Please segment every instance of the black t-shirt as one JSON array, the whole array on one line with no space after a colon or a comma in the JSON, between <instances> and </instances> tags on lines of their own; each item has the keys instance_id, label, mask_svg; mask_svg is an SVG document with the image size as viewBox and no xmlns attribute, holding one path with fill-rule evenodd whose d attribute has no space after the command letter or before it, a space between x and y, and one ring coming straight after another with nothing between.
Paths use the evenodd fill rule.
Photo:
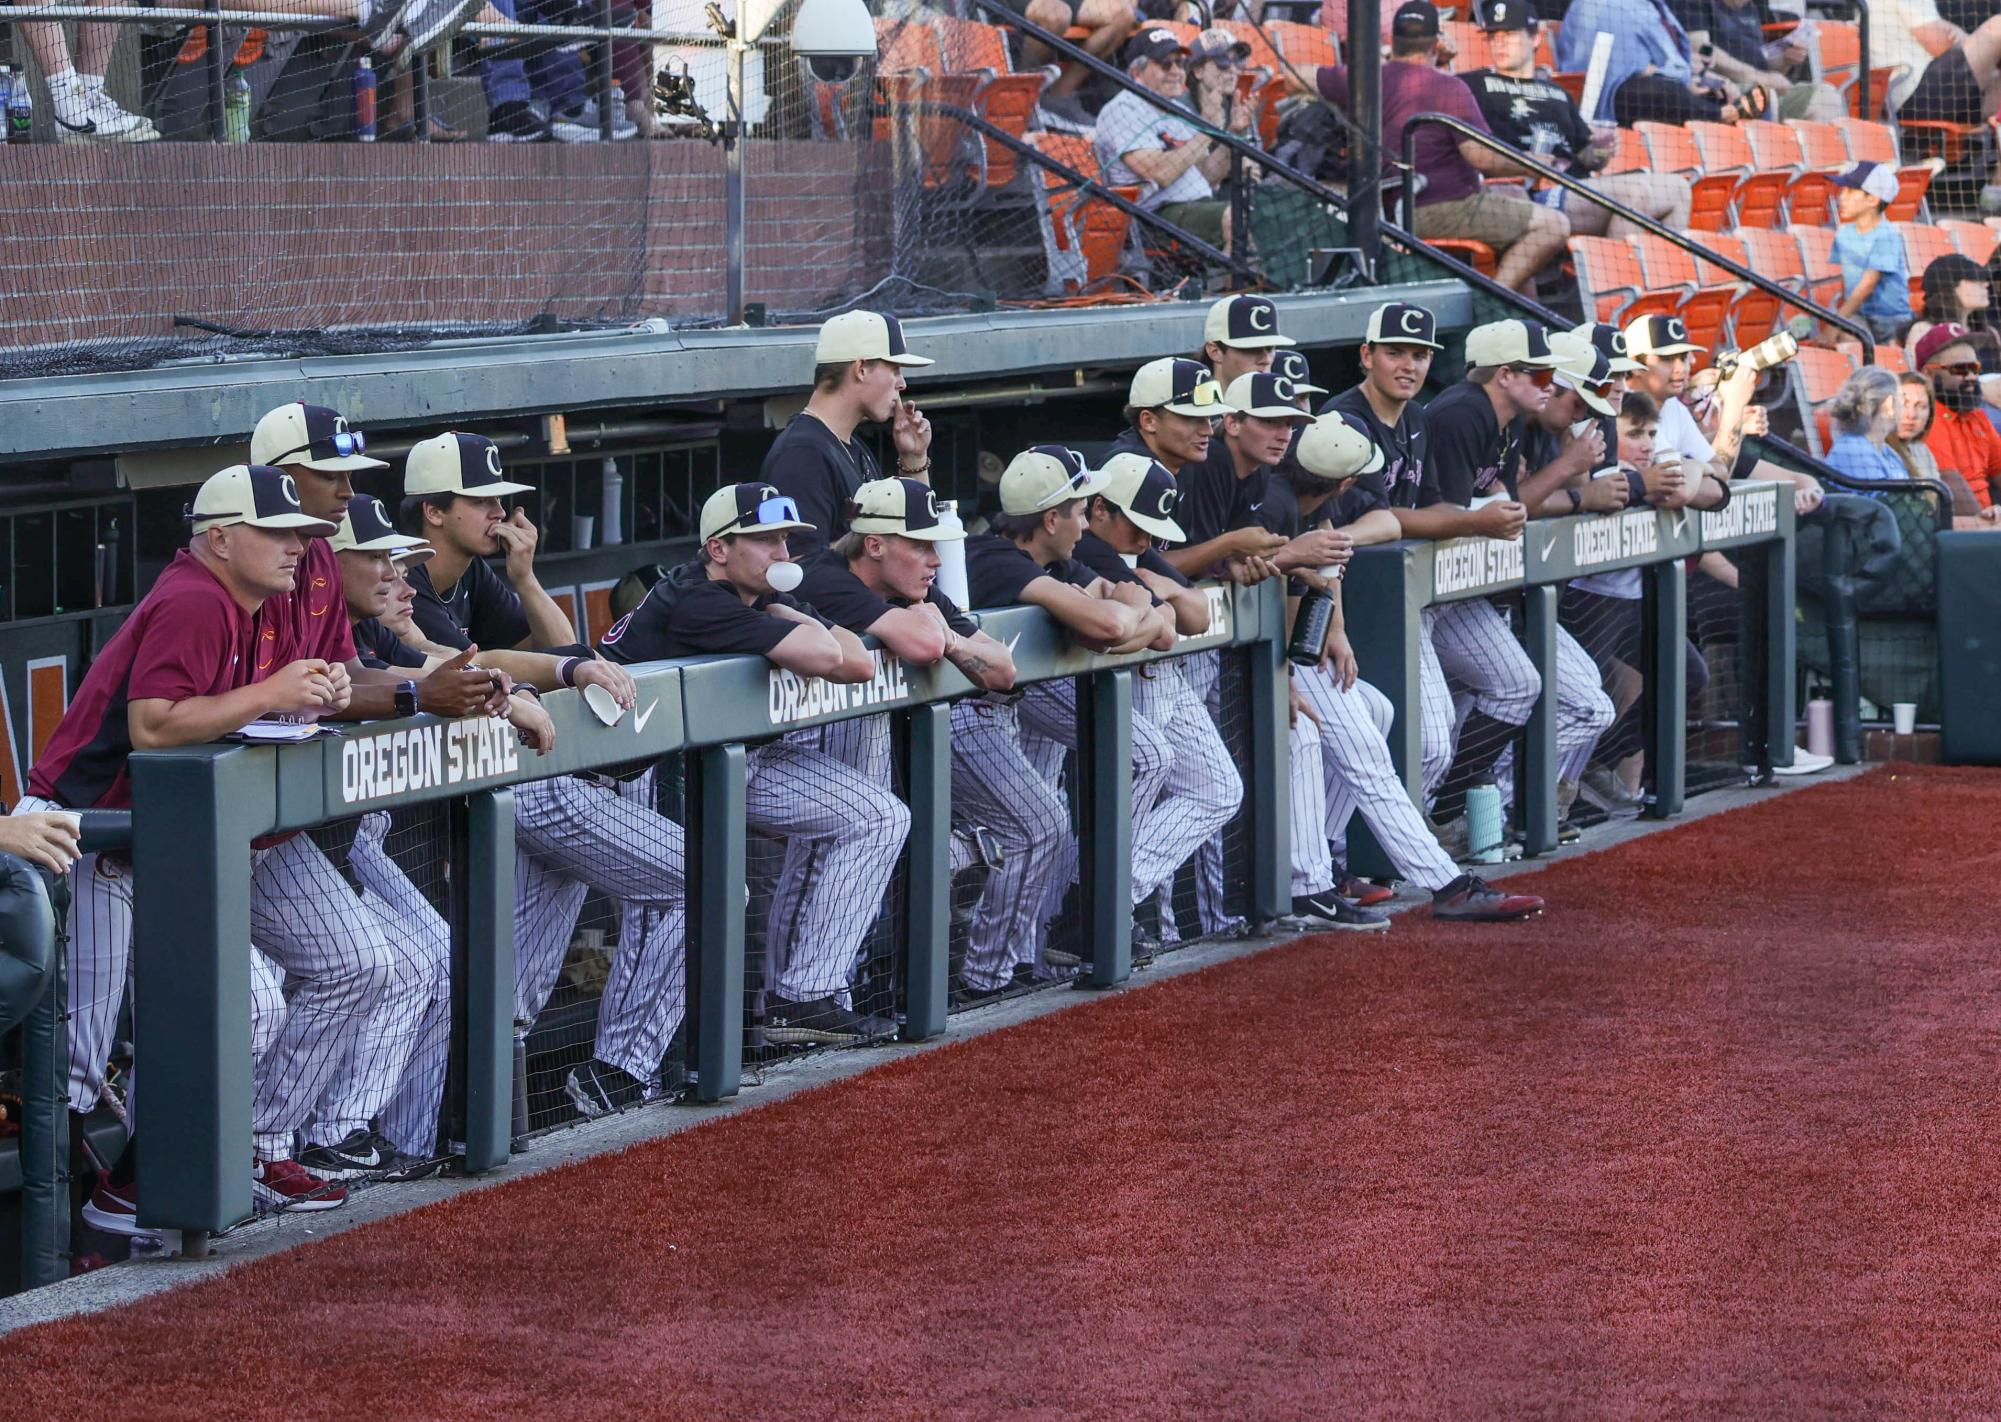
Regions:
<instances>
[{"instance_id":1,"label":"black t-shirt","mask_svg":"<svg viewBox=\"0 0 2001 1422\"><path fill-rule=\"evenodd\" d=\"M747 606L729 581L707 578L705 563L694 561L676 566L651 589L639 608L612 625L597 649L610 660L625 664L709 654L768 654L798 624L764 610L776 604L803 612L825 622L813 608L784 593L767 594Z\"/></svg>"},{"instance_id":2,"label":"black t-shirt","mask_svg":"<svg viewBox=\"0 0 2001 1422\"><path fill-rule=\"evenodd\" d=\"M1020 604L1023 589L1038 578L1046 575L1080 587L1088 587L1097 576L1073 558L1042 566L1021 546L999 535L987 534L969 538L966 553L969 595L975 608L997 608Z\"/></svg>"},{"instance_id":3,"label":"black t-shirt","mask_svg":"<svg viewBox=\"0 0 2001 1422\"><path fill-rule=\"evenodd\" d=\"M849 528L845 508L862 483L882 476L873 455L858 438L842 443L819 418L803 410L790 420L767 451L758 477L794 500L804 521L815 526L812 532L794 531L788 537L788 546L799 561L810 563Z\"/></svg>"},{"instance_id":4,"label":"black t-shirt","mask_svg":"<svg viewBox=\"0 0 2001 1422\"><path fill-rule=\"evenodd\" d=\"M1386 460L1381 471L1358 479L1342 501L1344 509L1354 510L1343 522L1348 522L1375 508L1418 508L1431 452L1427 413L1414 402L1407 403L1394 429L1385 427L1359 384L1327 400L1319 413L1336 413L1380 447Z\"/></svg>"},{"instance_id":5,"label":"black t-shirt","mask_svg":"<svg viewBox=\"0 0 2001 1422\"><path fill-rule=\"evenodd\" d=\"M1566 160L1574 163L1590 145L1593 133L1567 92L1556 82L1541 78L1517 79L1488 68L1462 75L1494 135L1525 152L1532 152L1538 135L1547 133L1553 167L1564 169Z\"/></svg>"},{"instance_id":6,"label":"black t-shirt","mask_svg":"<svg viewBox=\"0 0 2001 1422\"><path fill-rule=\"evenodd\" d=\"M1426 424L1430 439L1430 450L1419 500L1419 507L1445 502L1469 508L1473 499L1503 492L1511 499L1516 495L1521 449L1522 420L1518 418L1502 428L1486 388L1464 380L1435 398L1426 409Z\"/></svg>"},{"instance_id":7,"label":"black t-shirt","mask_svg":"<svg viewBox=\"0 0 2001 1422\"><path fill-rule=\"evenodd\" d=\"M1080 539L1074 551L1074 562L1081 564L1093 575L1114 583L1129 582L1145 586L1132 565L1127 564L1123 556L1106 541L1093 532L1086 531ZM1150 548L1138 558L1138 567L1162 576L1184 587L1192 586L1191 580L1184 575L1155 548Z\"/></svg>"},{"instance_id":8,"label":"black t-shirt","mask_svg":"<svg viewBox=\"0 0 2001 1422\"><path fill-rule=\"evenodd\" d=\"M822 616L857 633L865 632L889 609L912 605L905 599L885 599L867 587L849 568L833 558L821 559L807 570L799 592L803 601ZM924 601L939 608L952 630L963 637L977 633L977 626L933 584Z\"/></svg>"},{"instance_id":9,"label":"black t-shirt","mask_svg":"<svg viewBox=\"0 0 2001 1422\"><path fill-rule=\"evenodd\" d=\"M1155 457L1152 451L1135 427L1129 425L1116 436L1107 449L1104 460L1108 460L1115 455L1123 453L1135 453L1151 458Z\"/></svg>"},{"instance_id":10,"label":"black t-shirt","mask_svg":"<svg viewBox=\"0 0 2001 1422\"><path fill-rule=\"evenodd\" d=\"M377 619L370 618L354 623L353 634L358 656L365 666L378 670L394 668L422 668L428 660L424 655L406 644Z\"/></svg>"},{"instance_id":11,"label":"black t-shirt","mask_svg":"<svg viewBox=\"0 0 2001 1422\"><path fill-rule=\"evenodd\" d=\"M426 565L408 568L405 576L417 594L412 610L416 624L430 641L459 649L475 644L486 649L513 649L531 637L531 630L520 598L484 559L474 558L457 581L442 597L434 588Z\"/></svg>"},{"instance_id":12,"label":"black t-shirt","mask_svg":"<svg viewBox=\"0 0 2001 1422\"><path fill-rule=\"evenodd\" d=\"M1187 534L1187 544L1208 542L1243 524L1239 517L1243 495L1232 456L1224 439L1213 438L1207 455L1202 461L1186 464L1175 476L1179 496L1173 516Z\"/></svg>"}]
</instances>

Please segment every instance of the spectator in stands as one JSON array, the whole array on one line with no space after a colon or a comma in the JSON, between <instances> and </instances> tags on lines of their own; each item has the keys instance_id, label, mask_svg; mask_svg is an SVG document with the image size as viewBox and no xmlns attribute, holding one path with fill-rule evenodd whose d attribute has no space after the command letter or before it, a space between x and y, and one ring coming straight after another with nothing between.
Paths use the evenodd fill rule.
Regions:
<instances>
[{"instance_id":1,"label":"spectator in stands","mask_svg":"<svg viewBox=\"0 0 2001 1422\"><path fill-rule=\"evenodd\" d=\"M1249 44L1219 26L1200 33L1191 47L1187 64L1191 105L1205 123L1254 145L1259 144L1254 100L1238 98L1238 79L1251 52ZM1256 181L1252 174L1245 180Z\"/></svg>"},{"instance_id":2,"label":"spectator in stands","mask_svg":"<svg viewBox=\"0 0 2001 1422\"><path fill-rule=\"evenodd\" d=\"M1986 269L1969 258L1954 252L1935 259L1922 274L1923 306L1919 317L1905 337L1907 348L1912 350L1935 323L1955 323L1967 328L1966 340L1974 347L1982 372L1983 388L1990 384L1986 377L2001 374L2001 341L1988 322L1992 291Z\"/></svg>"},{"instance_id":3,"label":"spectator in stands","mask_svg":"<svg viewBox=\"0 0 2001 1422\"><path fill-rule=\"evenodd\" d=\"M1771 92L1758 83L1743 91L1708 70L1699 68L1687 32L1663 0L1578 0L1567 12L1554 49L1561 71L1587 72L1595 39L1600 32L1613 36L1611 56L1597 112L1588 117L1627 126L1643 120L1682 124L1694 120L1727 122L1766 117L1771 109Z\"/></svg>"},{"instance_id":4,"label":"spectator in stands","mask_svg":"<svg viewBox=\"0 0 2001 1422\"><path fill-rule=\"evenodd\" d=\"M21 35L47 81L54 121L63 141L145 142L159 140L160 134L148 118L123 109L106 93L105 76L121 27L111 24L81 24L77 31L77 52L74 59L60 23L31 23L20 26Z\"/></svg>"},{"instance_id":5,"label":"spectator in stands","mask_svg":"<svg viewBox=\"0 0 2001 1422\"><path fill-rule=\"evenodd\" d=\"M1832 258L1841 268L1844 292L1837 311L1844 316L1860 317L1878 341L1894 341L1911 321L1907 260L1901 235L1884 217L1885 209L1898 196L1899 180L1891 165L1860 161L1836 177L1838 228L1832 246Z\"/></svg>"},{"instance_id":6,"label":"spectator in stands","mask_svg":"<svg viewBox=\"0 0 2001 1422\"><path fill-rule=\"evenodd\" d=\"M1991 481L2001 477L2001 433L1981 414L1977 358L1964 328L1953 323L1934 326L1918 344L1915 354L1920 370L1933 381L1938 407L1926 442L1954 496L1956 506L1978 511L1976 516L1985 523L2001 522Z\"/></svg>"},{"instance_id":7,"label":"spectator in stands","mask_svg":"<svg viewBox=\"0 0 2001 1422\"><path fill-rule=\"evenodd\" d=\"M1215 196L1215 186L1229 174L1229 149L1215 143L1192 122L1165 110L1179 105L1187 91L1186 50L1171 30L1156 27L1140 31L1126 49L1126 69L1138 84L1169 102L1163 106L1125 89L1105 105L1097 120L1095 144L1100 165L1110 183L1146 187L1140 205L1226 253L1230 251L1228 204Z\"/></svg>"},{"instance_id":8,"label":"spectator in stands","mask_svg":"<svg viewBox=\"0 0 2001 1422\"><path fill-rule=\"evenodd\" d=\"M1405 179L1423 183L1415 195L1415 227L1417 236L1480 241L1498 254L1496 281L1533 296L1536 273L1561 256L1571 227L1562 213L1536 205L1519 187L1485 184L1484 178L1526 175L1521 165L1471 139L1461 140L1440 126L1428 125L1416 131L1414 172ZM1395 161L1406 126L1419 114L1437 112L1457 119L1482 132L1491 131L1465 80L1433 66L1440 44L1439 11L1426 0L1407 0L1396 11L1392 26L1391 59L1381 67L1382 127L1387 162ZM1319 67L1314 78L1319 96L1344 109L1348 106L1348 75L1345 65Z\"/></svg>"},{"instance_id":9,"label":"spectator in stands","mask_svg":"<svg viewBox=\"0 0 2001 1422\"><path fill-rule=\"evenodd\" d=\"M488 106L488 140L494 142L545 142L584 143L600 141L601 132L595 99L591 96L581 58L574 50L557 48L526 58L482 60L479 76ZM505 19L540 24L576 23L576 18L548 0L491 0ZM613 115L613 140L637 138L640 129L624 112Z\"/></svg>"},{"instance_id":10,"label":"spectator in stands","mask_svg":"<svg viewBox=\"0 0 2001 1422\"><path fill-rule=\"evenodd\" d=\"M1804 46L1789 37L1768 48L1764 34L1760 5L1754 0L1671 0L1674 10L1688 32L1697 58L1706 57L1715 73L1742 89L1761 85L1775 96L1772 117L1788 120L1838 121L1847 115L1841 94L1828 84L1792 79L1779 69L1805 72L1811 60Z\"/></svg>"},{"instance_id":11,"label":"spectator in stands","mask_svg":"<svg viewBox=\"0 0 2001 1422\"><path fill-rule=\"evenodd\" d=\"M1854 480L1900 480L1906 477L1906 465L1887 444L1899 421L1897 377L1879 366L1865 366L1851 374L1831 401L1828 413L1837 433L1827 456L1827 463L1839 473Z\"/></svg>"},{"instance_id":12,"label":"spectator in stands","mask_svg":"<svg viewBox=\"0 0 2001 1422\"><path fill-rule=\"evenodd\" d=\"M1081 29L1089 33L1071 40L1096 58L1109 60L1132 33L1140 15L1131 0L1024 0L1015 0L1014 7L1029 21L1059 36L1069 37L1069 31ZM1075 95L1089 72L1082 64L1065 64L1060 74L1046 89L1039 103L1043 110L1086 129L1094 122ZM1055 53L1036 39L1023 38L1021 52L1024 68L1049 64Z\"/></svg>"},{"instance_id":13,"label":"spectator in stands","mask_svg":"<svg viewBox=\"0 0 2001 1422\"><path fill-rule=\"evenodd\" d=\"M1197 361L1209 367L1217 384L1226 390L1241 375L1271 370L1278 350L1296 345L1291 338L1279 333L1276 307L1269 297L1248 294L1223 298L1211 306L1205 319L1204 344Z\"/></svg>"},{"instance_id":14,"label":"spectator in stands","mask_svg":"<svg viewBox=\"0 0 2001 1422\"><path fill-rule=\"evenodd\" d=\"M1935 419L1935 401L1930 380L1919 371L1906 371L1899 376L1899 419L1897 429L1887 443L1903 462L1909 476L1914 479L1942 480L1942 475L1936 459L1925 442Z\"/></svg>"},{"instance_id":15,"label":"spectator in stands","mask_svg":"<svg viewBox=\"0 0 2001 1422\"><path fill-rule=\"evenodd\" d=\"M1876 0L1869 8L1869 62L1874 68L1901 67L1890 83L1889 108L1899 119L1979 125L2001 108L2001 17L1987 7L1987 18L1971 33L1942 18L1936 0ZM2001 212L2001 165L1979 195L1983 212Z\"/></svg>"},{"instance_id":16,"label":"spectator in stands","mask_svg":"<svg viewBox=\"0 0 2001 1422\"><path fill-rule=\"evenodd\" d=\"M1615 127L1587 123L1566 90L1553 80L1538 76L1535 61L1537 21L1524 0L1487 0L1478 8L1478 23L1487 35L1493 66L1464 76L1492 133L1553 167L1579 177L1603 167L1612 157ZM1633 173L1590 178L1588 187L1673 229L1686 229L1692 201L1688 180L1676 174ZM1627 237L1644 229L1587 200L1577 199L1562 186L1552 185L1534 193L1535 201L1566 215L1573 235Z\"/></svg>"}]
</instances>

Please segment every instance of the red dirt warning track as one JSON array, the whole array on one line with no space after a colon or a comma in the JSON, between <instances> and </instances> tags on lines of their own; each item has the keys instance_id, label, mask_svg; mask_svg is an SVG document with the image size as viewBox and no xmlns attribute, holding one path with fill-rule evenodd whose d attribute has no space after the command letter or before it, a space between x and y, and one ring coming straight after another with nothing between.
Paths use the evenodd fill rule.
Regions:
<instances>
[{"instance_id":1,"label":"red dirt warning track","mask_svg":"<svg viewBox=\"0 0 2001 1422\"><path fill-rule=\"evenodd\" d=\"M997 1033L606 1159L510 1184L248 1266L212 1284L0 1341L0 1415L25 1418L404 1417L969 1418L1990 1417L2001 1413L2001 1243L1995 1025L2001 1010L2001 774L1892 767L1567 863L1529 881L1558 907L1541 923L1486 929L1401 921L1385 941L1317 938Z\"/></svg>"}]
</instances>

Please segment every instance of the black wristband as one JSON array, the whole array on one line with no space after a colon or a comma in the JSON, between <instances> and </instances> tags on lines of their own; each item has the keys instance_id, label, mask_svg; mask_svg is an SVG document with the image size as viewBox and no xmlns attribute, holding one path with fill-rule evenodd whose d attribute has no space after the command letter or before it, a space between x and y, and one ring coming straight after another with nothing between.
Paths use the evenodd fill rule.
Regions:
<instances>
[{"instance_id":1,"label":"black wristband","mask_svg":"<svg viewBox=\"0 0 2001 1422\"><path fill-rule=\"evenodd\" d=\"M564 659L559 666L558 680L566 687L575 687L575 681L574 677L576 669L584 659L575 656Z\"/></svg>"},{"instance_id":2,"label":"black wristband","mask_svg":"<svg viewBox=\"0 0 2001 1422\"><path fill-rule=\"evenodd\" d=\"M1574 514L1582 512L1582 494L1577 488L1569 488L1565 490L1573 506L1571 512Z\"/></svg>"}]
</instances>

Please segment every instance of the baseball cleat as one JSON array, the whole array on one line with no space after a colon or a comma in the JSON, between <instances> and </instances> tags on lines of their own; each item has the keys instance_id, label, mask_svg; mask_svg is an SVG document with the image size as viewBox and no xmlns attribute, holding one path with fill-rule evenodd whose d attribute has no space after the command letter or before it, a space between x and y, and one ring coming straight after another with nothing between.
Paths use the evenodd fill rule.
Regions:
<instances>
[{"instance_id":1,"label":"baseball cleat","mask_svg":"<svg viewBox=\"0 0 2001 1422\"><path fill-rule=\"evenodd\" d=\"M767 999L764 1021L764 1038L768 1043L796 1045L850 1045L894 1035L894 1025L875 1018L864 1017L841 1005L831 996L800 1002L792 1002L774 995Z\"/></svg>"},{"instance_id":2,"label":"baseball cleat","mask_svg":"<svg viewBox=\"0 0 2001 1422\"><path fill-rule=\"evenodd\" d=\"M1390 925L1388 917L1379 912L1359 907L1331 892L1294 896L1290 919L1316 930L1367 931L1385 931Z\"/></svg>"},{"instance_id":3,"label":"baseball cleat","mask_svg":"<svg viewBox=\"0 0 2001 1422\"><path fill-rule=\"evenodd\" d=\"M1393 899L1396 893L1391 887L1371 880L1352 876L1342 879L1336 886L1335 892L1342 898L1362 908L1370 908Z\"/></svg>"},{"instance_id":4,"label":"baseball cleat","mask_svg":"<svg viewBox=\"0 0 2001 1422\"><path fill-rule=\"evenodd\" d=\"M578 1112L587 1118L598 1119L643 1103L647 1095L645 1083L618 1067L593 1059L571 1070L565 1081L565 1090Z\"/></svg>"},{"instance_id":5,"label":"baseball cleat","mask_svg":"<svg viewBox=\"0 0 2001 1422\"><path fill-rule=\"evenodd\" d=\"M1435 892L1432 907L1432 918L1444 920L1487 922L1510 921L1538 915L1545 909L1544 900L1537 896L1506 894L1475 875L1467 874Z\"/></svg>"}]
</instances>

